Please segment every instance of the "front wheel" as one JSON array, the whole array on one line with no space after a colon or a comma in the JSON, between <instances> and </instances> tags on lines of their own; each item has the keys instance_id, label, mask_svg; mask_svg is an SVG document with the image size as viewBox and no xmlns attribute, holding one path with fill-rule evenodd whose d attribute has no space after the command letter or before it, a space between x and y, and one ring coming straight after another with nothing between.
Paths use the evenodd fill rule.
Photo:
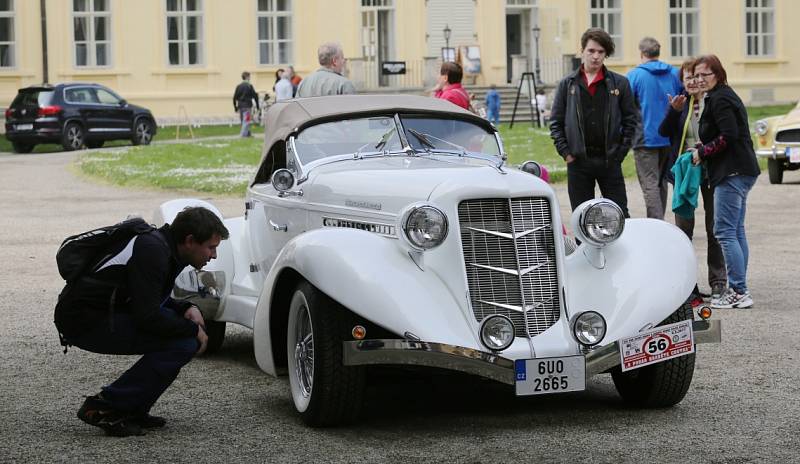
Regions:
<instances>
[{"instance_id":1,"label":"front wheel","mask_svg":"<svg viewBox=\"0 0 800 464\"><path fill-rule=\"evenodd\" d=\"M132 139L133 145L149 145L152 140L154 131L152 123L146 119L142 118L137 120L134 127L134 133Z\"/></svg>"},{"instance_id":2,"label":"front wheel","mask_svg":"<svg viewBox=\"0 0 800 464\"><path fill-rule=\"evenodd\" d=\"M357 418L361 408L365 382L364 367L346 367L342 363L342 342L339 312L341 306L307 282L301 282L297 287L290 303L287 331L287 359L291 392L295 406L305 424L316 427L330 426L351 422Z\"/></svg>"},{"instance_id":3,"label":"front wheel","mask_svg":"<svg viewBox=\"0 0 800 464\"><path fill-rule=\"evenodd\" d=\"M695 362L695 352L641 368L624 372L618 366L611 371L613 381L624 402L637 407L648 408L661 408L673 406L681 401L686 394L692 381ZM691 304L684 304L659 325L664 325L686 320L694 319Z\"/></svg>"},{"instance_id":4,"label":"front wheel","mask_svg":"<svg viewBox=\"0 0 800 464\"><path fill-rule=\"evenodd\" d=\"M768 170L769 180L771 184L781 184L783 179L783 172L784 170L782 161L775 159L770 158L768 161Z\"/></svg>"}]
</instances>

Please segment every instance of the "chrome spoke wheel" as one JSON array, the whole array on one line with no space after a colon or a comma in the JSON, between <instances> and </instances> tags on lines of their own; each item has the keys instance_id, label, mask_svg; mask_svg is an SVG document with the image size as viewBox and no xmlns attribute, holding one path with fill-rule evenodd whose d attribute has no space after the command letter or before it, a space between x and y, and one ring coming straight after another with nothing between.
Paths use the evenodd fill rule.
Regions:
<instances>
[{"instance_id":1,"label":"chrome spoke wheel","mask_svg":"<svg viewBox=\"0 0 800 464\"><path fill-rule=\"evenodd\" d=\"M80 148L83 144L83 136L82 131L77 125L73 125L68 128L67 139L71 148L76 150Z\"/></svg>"},{"instance_id":2,"label":"chrome spoke wheel","mask_svg":"<svg viewBox=\"0 0 800 464\"><path fill-rule=\"evenodd\" d=\"M304 305L297 313L295 337L296 342L295 349L295 373L299 382L301 393L304 397L310 397L313 385L314 363L314 355L312 326L309 312L307 306Z\"/></svg>"},{"instance_id":3,"label":"chrome spoke wheel","mask_svg":"<svg viewBox=\"0 0 800 464\"><path fill-rule=\"evenodd\" d=\"M138 139L139 143L145 145L149 144L152 138L152 135L149 124L145 122L140 122L136 128L136 136Z\"/></svg>"}]
</instances>

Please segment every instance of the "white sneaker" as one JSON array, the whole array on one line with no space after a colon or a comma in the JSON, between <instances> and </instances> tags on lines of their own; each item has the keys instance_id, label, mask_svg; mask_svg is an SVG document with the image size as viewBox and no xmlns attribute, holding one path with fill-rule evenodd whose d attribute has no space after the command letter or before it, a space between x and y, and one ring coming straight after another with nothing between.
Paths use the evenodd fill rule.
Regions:
<instances>
[{"instance_id":1,"label":"white sneaker","mask_svg":"<svg viewBox=\"0 0 800 464\"><path fill-rule=\"evenodd\" d=\"M719 298L711 302L711 307L715 309L727 309L736 308L743 309L752 307L754 303L749 292L741 294L729 288L728 291Z\"/></svg>"}]
</instances>

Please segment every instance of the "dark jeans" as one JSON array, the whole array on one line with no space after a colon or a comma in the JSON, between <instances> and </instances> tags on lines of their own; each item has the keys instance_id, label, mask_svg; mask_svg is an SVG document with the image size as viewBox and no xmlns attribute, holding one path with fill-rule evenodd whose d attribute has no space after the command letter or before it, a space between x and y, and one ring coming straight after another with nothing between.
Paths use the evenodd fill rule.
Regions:
<instances>
[{"instance_id":1,"label":"dark jeans","mask_svg":"<svg viewBox=\"0 0 800 464\"><path fill-rule=\"evenodd\" d=\"M615 202L622 210L626 218L630 216L628 210L625 182L620 163L615 161L606 161L606 157L591 157L583 159L577 159L567 164L568 182L568 192L573 212L582 202L595 198L595 183L599 186L602 196Z\"/></svg>"},{"instance_id":2,"label":"dark jeans","mask_svg":"<svg viewBox=\"0 0 800 464\"><path fill-rule=\"evenodd\" d=\"M718 241L714 235L714 189L705 182L701 182L701 194L703 201L705 228L707 236L707 251L708 283L712 289L716 286L726 287L727 280L725 261L721 247ZM692 240L695 223L695 217L689 218L685 218L679 215L675 214L675 225L678 227Z\"/></svg>"},{"instance_id":3,"label":"dark jeans","mask_svg":"<svg viewBox=\"0 0 800 464\"><path fill-rule=\"evenodd\" d=\"M115 381L102 389L103 397L111 403L112 407L118 410L136 413L147 413L157 400L176 378L181 368L189 362L199 348L199 341L194 337L169 339L139 330L129 314L116 313L114 319L114 332L110 331L108 324L104 324L78 337L68 337L68 342L72 345L88 351L104 354L122 355L143 354L141 358ZM162 312L176 318L181 317L169 308L161 308Z\"/></svg>"}]
</instances>

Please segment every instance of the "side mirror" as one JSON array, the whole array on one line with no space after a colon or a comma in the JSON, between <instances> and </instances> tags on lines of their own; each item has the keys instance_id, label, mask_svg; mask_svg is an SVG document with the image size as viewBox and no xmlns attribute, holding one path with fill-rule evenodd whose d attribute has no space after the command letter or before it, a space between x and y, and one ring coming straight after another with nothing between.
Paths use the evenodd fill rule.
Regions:
<instances>
[{"instance_id":1,"label":"side mirror","mask_svg":"<svg viewBox=\"0 0 800 464\"><path fill-rule=\"evenodd\" d=\"M124 99L121 99L119 102L119 106L122 107L123 107L127 106L128 102Z\"/></svg>"}]
</instances>

